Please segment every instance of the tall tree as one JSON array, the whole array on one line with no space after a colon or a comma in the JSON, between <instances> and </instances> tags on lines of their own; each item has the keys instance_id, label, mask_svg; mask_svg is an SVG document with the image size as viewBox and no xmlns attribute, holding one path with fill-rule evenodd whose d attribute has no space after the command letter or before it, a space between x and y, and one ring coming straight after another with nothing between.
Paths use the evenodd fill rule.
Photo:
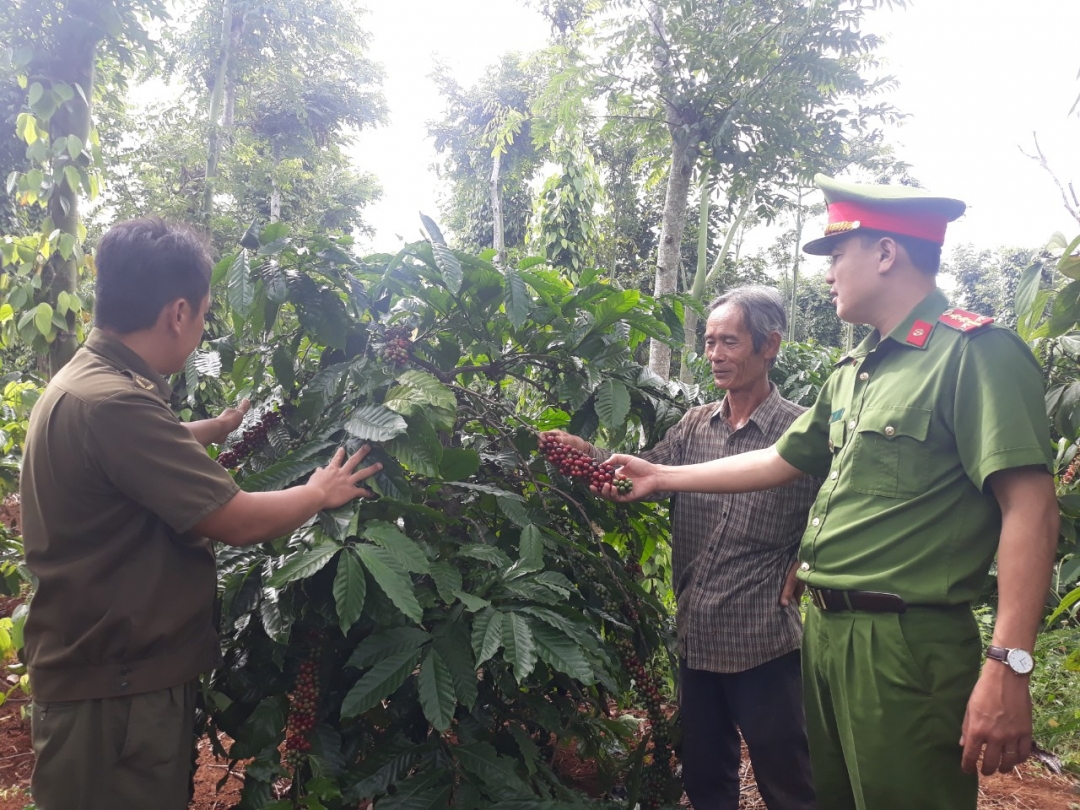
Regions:
<instances>
[{"instance_id":1,"label":"tall tree","mask_svg":"<svg viewBox=\"0 0 1080 810\"><path fill-rule=\"evenodd\" d=\"M863 74L875 66L871 55L879 40L859 30L864 12L874 4L857 0L779 0L767 4L750 0L715 3L651 0L642 7L619 0L608 5L627 12L610 18L607 49L593 87L609 92L609 114L645 121L656 144L667 144L667 182L656 263L654 295L667 296L677 292L681 248L692 182L703 160L734 173L767 156L772 159L783 150L799 157L799 161L771 167L776 174L811 171L869 111L856 102L881 85ZM655 340L650 351L650 368L666 378L670 370L670 348ZM848 110L840 102L855 99Z\"/></svg>"},{"instance_id":2,"label":"tall tree","mask_svg":"<svg viewBox=\"0 0 1080 810\"><path fill-rule=\"evenodd\" d=\"M446 108L441 118L427 125L441 159L437 169L440 177L448 182L448 194L442 209L443 220L462 245L471 249L493 247L500 252L524 244L533 196L529 184L543 161L533 141L532 103L543 86L544 64L512 53L504 55L472 88L463 88L449 73L440 70L433 75L445 100Z\"/></svg>"},{"instance_id":3,"label":"tall tree","mask_svg":"<svg viewBox=\"0 0 1080 810\"><path fill-rule=\"evenodd\" d=\"M81 244L86 231L80 219L80 197L97 195L98 184L94 169L100 162L92 120L92 103L99 89L95 79L99 61L108 54L122 67L130 68L138 57L154 49L144 23L167 17L162 0L16 0L7 10L13 67L26 91L25 107L16 120L16 133L26 144L31 167L8 184L23 205L40 205L46 213L39 237L5 245L4 261L22 280L7 293L8 303L22 312L18 324L21 336L38 350L43 371L54 373L70 359L77 347L82 305L76 294L80 271L85 267Z\"/></svg>"}]
</instances>

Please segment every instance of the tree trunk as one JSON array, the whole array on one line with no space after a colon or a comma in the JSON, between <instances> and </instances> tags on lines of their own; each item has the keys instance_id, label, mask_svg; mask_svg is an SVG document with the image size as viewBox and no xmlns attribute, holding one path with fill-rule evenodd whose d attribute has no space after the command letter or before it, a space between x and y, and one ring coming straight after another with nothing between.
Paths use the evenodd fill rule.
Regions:
<instances>
[{"instance_id":1,"label":"tree trunk","mask_svg":"<svg viewBox=\"0 0 1080 810\"><path fill-rule=\"evenodd\" d=\"M790 308L788 315L788 334L787 339L790 343L795 341L798 311L797 297L799 273L801 254L800 246L804 225L803 189L799 187L798 191L796 225L793 250L794 254L792 272L792 282Z\"/></svg>"},{"instance_id":2,"label":"tree trunk","mask_svg":"<svg viewBox=\"0 0 1080 810\"><path fill-rule=\"evenodd\" d=\"M708 227L711 189L709 183L710 178L707 172L702 180L701 196L699 206L697 257L697 265L691 294L695 301L700 301L704 286L699 280L703 281L707 271ZM693 373L688 362L689 355L697 350L697 327L699 319L697 311L687 307L684 311L684 343L680 368L680 379L687 384L693 383Z\"/></svg>"},{"instance_id":3,"label":"tree trunk","mask_svg":"<svg viewBox=\"0 0 1080 810\"><path fill-rule=\"evenodd\" d=\"M220 127L221 111L228 79L228 65L234 40L233 33L233 17L232 0L223 0L221 42L221 51L217 67L217 71L210 98L208 148L206 165L202 211L203 222L208 225L213 213L213 202L217 172L220 155L222 135Z\"/></svg>"},{"instance_id":4,"label":"tree trunk","mask_svg":"<svg viewBox=\"0 0 1080 810\"><path fill-rule=\"evenodd\" d=\"M654 297L673 295L677 290L677 279L680 257L680 248L686 221L686 209L693 166L697 156L696 146L691 146L685 134L677 131L673 134L670 169L663 213L654 288ZM667 344L654 339L651 343L649 365L651 370L665 380L670 377L671 350Z\"/></svg>"},{"instance_id":5,"label":"tree trunk","mask_svg":"<svg viewBox=\"0 0 1080 810\"><path fill-rule=\"evenodd\" d=\"M502 154L501 150L496 150L493 154L493 163L490 181L490 191L493 225L493 238L492 243L496 253L496 263L502 265L505 261L506 256L505 245L504 220L500 182L501 158Z\"/></svg>"},{"instance_id":6,"label":"tree trunk","mask_svg":"<svg viewBox=\"0 0 1080 810\"><path fill-rule=\"evenodd\" d=\"M270 222L275 223L280 220L281 194L276 178L272 174L271 179L272 185L269 210Z\"/></svg>"},{"instance_id":7,"label":"tree trunk","mask_svg":"<svg viewBox=\"0 0 1080 810\"><path fill-rule=\"evenodd\" d=\"M690 126L673 102L676 97L677 89L672 70L662 9L658 0L650 0L647 9L654 37L653 52L653 65L665 102L665 114L667 126L672 139L671 160L662 220L654 288L655 297L675 294L677 289L681 242L686 222L686 208L691 177L698 154L696 127ZM670 377L671 349L666 343L653 339L650 344L649 368L666 381Z\"/></svg>"},{"instance_id":8,"label":"tree trunk","mask_svg":"<svg viewBox=\"0 0 1080 810\"><path fill-rule=\"evenodd\" d=\"M52 58L51 78L82 89L55 112L48 123L51 142L74 135L88 144L91 128L90 100L93 96L94 68L99 37L95 28L79 17L75 16L64 21L57 42L57 49ZM44 298L56 312L60 292L75 294L77 288L81 253L79 234L79 183L70 184L65 168L78 166L65 151L53 160L54 174L63 178L49 198L48 213L56 229L73 237L75 248L70 258L65 259L58 250L51 254L46 271L47 290ZM75 331L75 312L65 314L66 325L50 346L48 356L48 370L51 377L71 359L78 347Z\"/></svg>"}]
</instances>

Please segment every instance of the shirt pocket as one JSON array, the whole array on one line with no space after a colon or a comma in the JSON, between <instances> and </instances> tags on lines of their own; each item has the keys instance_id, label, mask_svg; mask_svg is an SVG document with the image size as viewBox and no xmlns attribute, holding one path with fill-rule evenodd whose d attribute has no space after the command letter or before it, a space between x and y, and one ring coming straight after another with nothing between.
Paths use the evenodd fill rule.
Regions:
<instances>
[{"instance_id":1,"label":"shirt pocket","mask_svg":"<svg viewBox=\"0 0 1080 810\"><path fill-rule=\"evenodd\" d=\"M850 473L851 489L860 493L898 499L908 499L925 492L929 480L928 471L931 459L927 440L932 411L928 409L905 407L867 408L860 416L852 438L852 456Z\"/></svg>"}]
</instances>

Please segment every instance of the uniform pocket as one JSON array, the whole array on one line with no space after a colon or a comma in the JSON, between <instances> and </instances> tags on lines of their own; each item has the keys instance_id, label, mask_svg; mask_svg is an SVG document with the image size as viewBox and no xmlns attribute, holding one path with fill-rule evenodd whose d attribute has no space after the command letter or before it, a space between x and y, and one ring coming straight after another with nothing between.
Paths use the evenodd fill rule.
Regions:
<instances>
[{"instance_id":1,"label":"uniform pocket","mask_svg":"<svg viewBox=\"0 0 1080 810\"><path fill-rule=\"evenodd\" d=\"M930 459L926 441L932 413L929 409L897 407L893 408L868 408L860 416L852 439L851 488L860 493L899 499L912 498L925 491L928 484L927 469Z\"/></svg>"}]
</instances>

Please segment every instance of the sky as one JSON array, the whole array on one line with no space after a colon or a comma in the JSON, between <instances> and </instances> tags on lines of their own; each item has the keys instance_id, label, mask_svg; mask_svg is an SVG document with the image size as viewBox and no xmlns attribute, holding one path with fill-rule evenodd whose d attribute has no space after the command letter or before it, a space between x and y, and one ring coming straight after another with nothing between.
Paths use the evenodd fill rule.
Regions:
<instances>
[{"instance_id":1,"label":"sky","mask_svg":"<svg viewBox=\"0 0 1080 810\"><path fill-rule=\"evenodd\" d=\"M950 226L946 247L968 242L979 248L1043 246L1055 230L1073 236L1080 227L1066 212L1052 178L1020 149L1033 153L1035 132L1050 164L1063 181L1074 179L1080 196L1080 116L1067 114L1080 92L1080 53L1074 46L1080 31L1080 0L909 0L908 8L874 11L863 28L887 37L879 53L899 85L886 98L908 115L901 126L886 131L898 157L912 164L911 174L933 193L962 199L969 204L964 218ZM368 11L363 24L372 35L371 56L384 65L390 124L359 135L351 153L357 168L376 174L384 189L383 197L365 215L377 232L367 246L384 252L421 236L417 211L438 218L439 182L431 168L437 158L425 124L441 114L442 102L430 78L438 60L462 85L470 86L506 51L528 52L546 46L548 23L515 0L362 0Z\"/></svg>"}]
</instances>

